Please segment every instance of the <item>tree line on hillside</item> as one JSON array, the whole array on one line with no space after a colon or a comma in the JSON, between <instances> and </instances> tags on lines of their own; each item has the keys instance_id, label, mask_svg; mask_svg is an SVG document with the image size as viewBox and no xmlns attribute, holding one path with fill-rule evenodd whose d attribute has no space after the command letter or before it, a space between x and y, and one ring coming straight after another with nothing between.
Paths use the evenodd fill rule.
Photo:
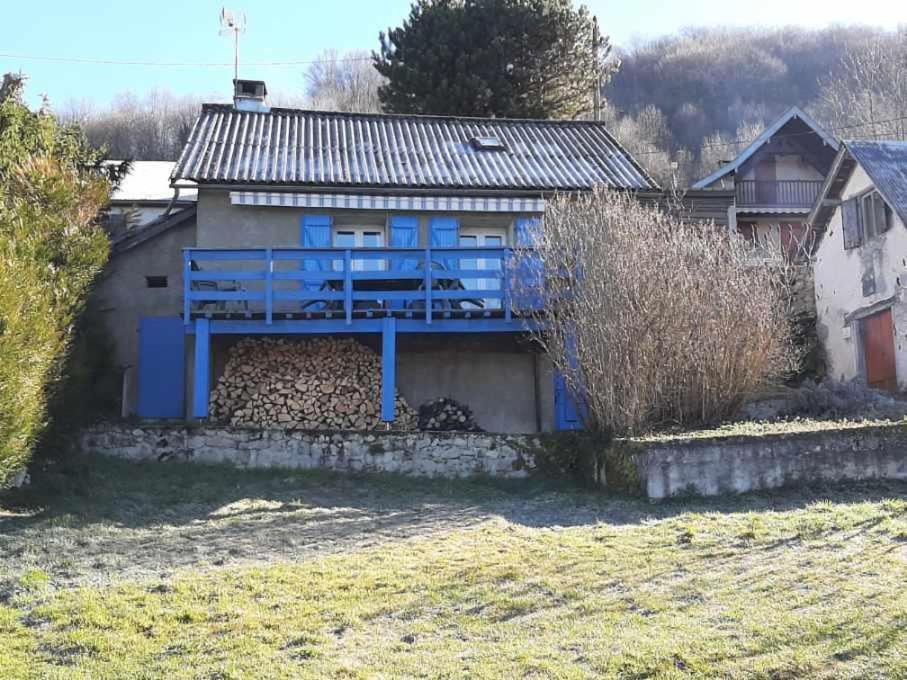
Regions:
<instances>
[{"instance_id":1,"label":"tree line on hillside","mask_svg":"<svg viewBox=\"0 0 907 680\"><path fill-rule=\"evenodd\" d=\"M562 118L592 116L594 83L603 84L600 116L617 138L666 186L685 187L734 156L772 120L793 104L806 109L833 133L843 137L905 137L907 99L907 34L856 26L819 29L695 28L613 52L606 38L597 35L593 17L583 7L575 8L569 0L417 0L401 26L381 34L378 51L324 52L302 74L299 92L279 93L271 104L323 110ZM111 157L135 159L175 159L188 137L202 99L155 91L142 98L130 93L119 96L104 110L73 103L63 107L62 119L81 124L91 144L107 146Z\"/></svg>"}]
</instances>

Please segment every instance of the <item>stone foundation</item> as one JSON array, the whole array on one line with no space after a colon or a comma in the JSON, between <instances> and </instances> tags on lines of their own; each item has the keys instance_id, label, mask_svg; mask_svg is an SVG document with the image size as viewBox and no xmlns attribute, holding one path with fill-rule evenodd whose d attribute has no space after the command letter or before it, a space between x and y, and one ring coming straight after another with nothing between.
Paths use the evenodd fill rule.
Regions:
<instances>
[{"instance_id":1,"label":"stone foundation","mask_svg":"<svg viewBox=\"0 0 907 680\"><path fill-rule=\"evenodd\" d=\"M86 430L81 437L81 450L139 461L159 461L176 460L231 464L243 467L277 467L362 472L391 472L417 476L461 478L482 475L504 478L523 478L535 467L530 451L539 445L533 436L476 433L380 432L341 432L331 433L295 430L269 430L206 426L102 424Z\"/></svg>"}]
</instances>

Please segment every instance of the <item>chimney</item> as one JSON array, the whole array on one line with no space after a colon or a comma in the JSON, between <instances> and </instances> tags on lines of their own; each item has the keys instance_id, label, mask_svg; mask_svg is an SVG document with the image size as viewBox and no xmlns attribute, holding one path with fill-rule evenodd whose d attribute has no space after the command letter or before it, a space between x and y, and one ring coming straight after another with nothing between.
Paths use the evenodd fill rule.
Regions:
<instances>
[{"instance_id":1,"label":"chimney","mask_svg":"<svg viewBox=\"0 0 907 680\"><path fill-rule=\"evenodd\" d=\"M266 104L267 89L264 81L256 80L238 79L234 79L234 109L241 111L260 112L265 113L270 112L270 107Z\"/></svg>"}]
</instances>

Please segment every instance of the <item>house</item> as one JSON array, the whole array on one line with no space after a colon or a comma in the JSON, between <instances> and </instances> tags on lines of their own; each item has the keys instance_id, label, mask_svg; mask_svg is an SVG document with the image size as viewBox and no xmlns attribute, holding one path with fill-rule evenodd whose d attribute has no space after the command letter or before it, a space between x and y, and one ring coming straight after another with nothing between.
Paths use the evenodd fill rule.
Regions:
<instances>
[{"instance_id":1,"label":"house","mask_svg":"<svg viewBox=\"0 0 907 680\"><path fill-rule=\"evenodd\" d=\"M121 297L116 309L144 297L140 311L112 328L118 338L133 337L126 351L137 369L126 410L143 417L205 419L209 413L209 391L224 369L225 356L241 337L355 336L381 354L382 419L390 425L395 420L395 389L413 406L446 395L471 406L479 425L490 432L530 432L577 426L577 417L550 363L527 338L532 325L527 301L514 296L513 249L531 247L531 231L553 194L587 191L600 184L631 191L655 201L661 194L655 183L598 121L545 121L316 112L268 107L260 81L237 81L234 104L205 104L170 178L174 190L197 192L197 212L180 220L177 212L153 226L157 233L119 254L107 287Z\"/></svg>"},{"instance_id":2,"label":"house","mask_svg":"<svg viewBox=\"0 0 907 680\"><path fill-rule=\"evenodd\" d=\"M724 164L711 174L694 184L693 190L718 189L733 189L735 199L728 218L729 227L758 244L779 247L787 256L808 255L810 245L806 219L838 150L838 141L827 133L807 114L793 106L769 126L734 159Z\"/></svg>"},{"instance_id":3,"label":"house","mask_svg":"<svg viewBox=\"0 0 907 680\"><path fill-rule=\"evenodd\" d=\"M193 206L196 199L195 191L190 190L181 192L176 195L170 185L170 179L175 163L171 161L132 161L129 166L129 171L112 194L107 213L108 228L113 238L118 238L128 231L140 228L164 214ZM110 161L111 164L119 165L122 161Z\"/></svg>"},{"instance_id":4,"label":"house","mask_svg":"<svg viewBox=\"0 0 907 680\"><path fill-rule=\"evenodd\" d=\"M814 260L814 270L818 331L826 351L830 376L840 380L863 378L871 386L891 390L907 388L907 304L902 289L907 281L907 142L877 141L844 141L809 217L809 221L820 237Z\"/></svg>"},{"instance_id":5,"label":"house","mask_svg":"<svg viewBox=\"0 0 907 680\"><path fill-rule=\"evenodd\" d=\"M120 372L122 388L121 415L126 416L135 414L138 402L139 330L142 319L153 318L179 307L182 301L182 272L181 249L194 244L196 207L194 190L176 192L170 186L170 179L175 163L162 161L135 161L130 164L129 172L112 195L105 226L110 235L111 247L110 260L93 294L93 303L103 316L109 335L113 339L114 363Z\"/></svg>"}]
</instances>

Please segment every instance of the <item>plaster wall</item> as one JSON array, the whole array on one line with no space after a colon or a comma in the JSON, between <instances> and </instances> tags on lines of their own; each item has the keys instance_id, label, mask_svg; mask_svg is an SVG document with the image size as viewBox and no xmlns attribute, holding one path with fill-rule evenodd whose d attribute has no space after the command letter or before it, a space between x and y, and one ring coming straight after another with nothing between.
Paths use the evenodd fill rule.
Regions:
<instances>
[{"instance_id":1,"label":"plaster wall","mask_svg":"<svg viewBox=\"0 0 907 680\"><path fill-rule=\"evenodd\" d=\"M113 255L94 294L96 303L103 314L106 327L114 345L115 361L123 372L124 387L122 411L125 416L135 413L138 394L138 340L139 322L142 317L180 315L182 308L182 248L195 246L195 224L191 220L129 250ZM164 276L168 279L166 288L148 288L146 276Z\"/></svg>"},{"instance_id":2,"label":"plaster wall","mask_svg":"<svg viewBox=\"0 0 907 680\"><path fill-rule=\"evenodd\" d=\"M819 337L826 351L830 376L841 381L862 376L862 351L856 319L890 304L894 322L896 363L899 388L907 388L907 305L904 300L902 283L907 283L907 229L894 214L891 229L885 233L867 241L860 247L848 250L843 248L842 211L839 206L831 219L815 257L815 287ZM853 173L842 194L843 201L870 189L873 183L859 165ZM864 296L863 279L868 276L875 278L875 292Z\"/></svg>"}]
</instances>

